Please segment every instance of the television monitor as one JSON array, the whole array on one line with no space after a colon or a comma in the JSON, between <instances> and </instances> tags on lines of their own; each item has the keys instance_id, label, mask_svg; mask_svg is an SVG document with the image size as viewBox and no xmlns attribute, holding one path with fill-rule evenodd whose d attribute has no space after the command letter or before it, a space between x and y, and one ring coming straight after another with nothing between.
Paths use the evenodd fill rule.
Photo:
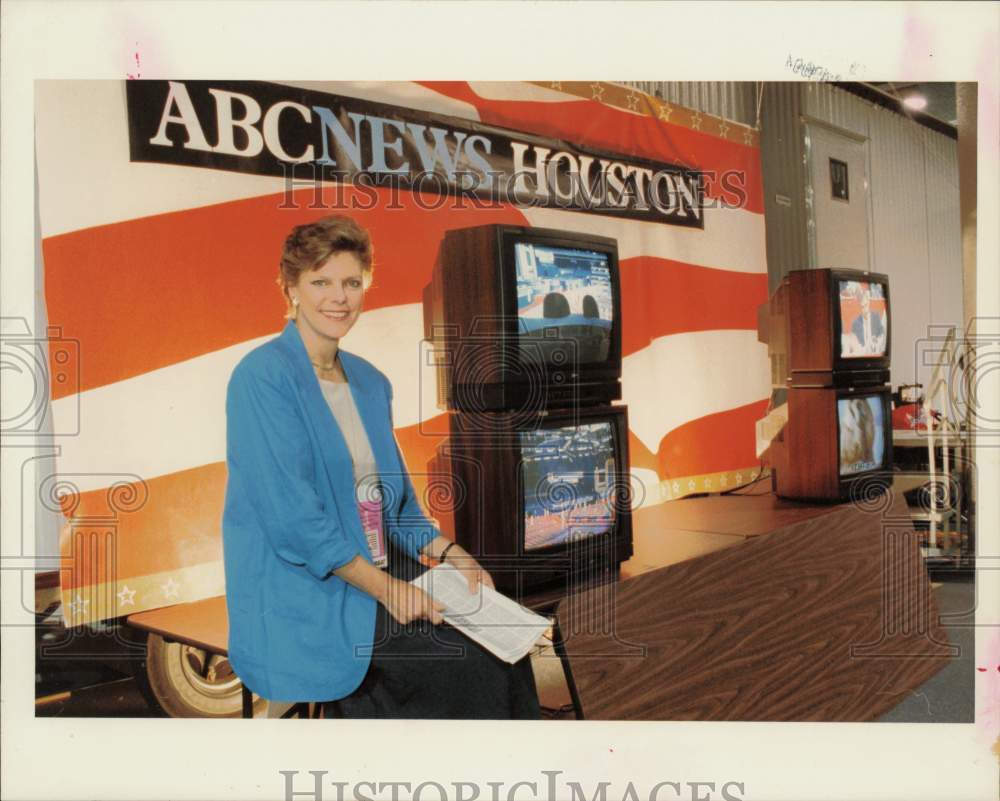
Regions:
<instances>
[{"instance_id":1,"label":"television monitor","mask_svg":"<svg viewBox=\"0 0 1000 801\"><path fill-rule=\"evenodd\" d=\"M471 412L558 408L581 403L606 403L620 398L621 354L620 288L616 240L566 231L498 225L449 230L442 241L430 284L424 289L424 335L438 350L438 403L441 408Z\"/></svg>"},{"instance_id":2,"label":"television monitor","mask_svg":"<svg viewBox=\"0 0 1000 801\"><path fill-rule=\"evenodd\" d=\"M775 491L780 497L808 500L845 500L855 497L867 497L890 482L892 467L891 389L886 387L825 388L793 387L787 391L787 422L778 437L772 442L770 459Z\"/></svg>"},{"instance_id":3,"label":"television monitor","mask_svg":"<svg viewBox=\"0 0 1000 801\"><path fill-rule=\"evenodd\" d=\"M890 380L891 310L887 275L845 269L793 270L783 281L768 303L761 307L758 316L758 338L768 344L772 365L772 385L777 386L851 386L884 384Z\"/></svg>"},{"instance_id":4,"label":"television monitor","mask_svg":"<svg viewBox=\"0 0 1000 801\"><path fill-rule=\"evenodd\" d=\"M450 413L450 436L440 444L429 466L430 480L439 497L450 499L441 509L430 506L444 533L475 555L491 573L499 590L522 600L537 593L615 577L619 564L632 554L627 411L623 406L602 406L540 413L532 417L516 413L489 413L490 443L464 435L474 425L457 419L469 413Z\"/></svg>"}]
</instances>

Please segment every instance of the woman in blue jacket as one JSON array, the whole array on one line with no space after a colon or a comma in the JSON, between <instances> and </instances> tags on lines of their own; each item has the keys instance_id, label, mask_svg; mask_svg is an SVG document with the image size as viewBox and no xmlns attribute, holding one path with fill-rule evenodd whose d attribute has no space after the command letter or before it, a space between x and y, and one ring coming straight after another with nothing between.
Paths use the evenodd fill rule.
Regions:
<instances>
[{"instance_id":1,"label":"woman in blue jacket","mask_svg":"<svg viewBox=\"0 0 1000 801\"><path fill-rule=\"evenodd\" d=\"M528 658L511 667L441 623L441 607L409 582L415 567L448 561L464 574L472 592L493 582L472 556L439 533L420 509L392 431L390 382L373 365L340 349L340 341L357 321L372 274L373 249L368 233L349 217L333 216L294 228L285 243L278 280L290 308L290 320L281 335L250 352L234 369L227 391L227 486L223 522L230 662L241 679L254 692L273 701L338 701L337 712L350 717L538 717L539 706Z\"/></svg>"}]
</instances>

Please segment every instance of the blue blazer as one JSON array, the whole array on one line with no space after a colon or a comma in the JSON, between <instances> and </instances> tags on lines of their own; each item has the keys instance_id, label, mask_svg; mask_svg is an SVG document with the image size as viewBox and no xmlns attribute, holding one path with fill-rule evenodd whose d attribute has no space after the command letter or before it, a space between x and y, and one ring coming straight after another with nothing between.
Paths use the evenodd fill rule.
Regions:
<instances>
[{"instance_id":1,"label":"blue blazer","mask_svg":"<svg viewBox=\"0 0 1000 801\"><path fill-rule=\"evenodd\" d=\"M251 690L265 698L284 701L324 701L345 697L358 687L369 668L377 601L330 573L360 555L371 561L356 505L353 467L347 445L325 400L296 326L291 321L280 335L248 353L235 368L227 388L227 482L223 521L223 538L229 632L229 658L234 671ZM391 415L391 386L384 375L362 358L340 351L341 362L376 459L382 485L384 521L389 538L412 556L439 533L421 511L394 436Z\"/></svg>"}]
</instances>

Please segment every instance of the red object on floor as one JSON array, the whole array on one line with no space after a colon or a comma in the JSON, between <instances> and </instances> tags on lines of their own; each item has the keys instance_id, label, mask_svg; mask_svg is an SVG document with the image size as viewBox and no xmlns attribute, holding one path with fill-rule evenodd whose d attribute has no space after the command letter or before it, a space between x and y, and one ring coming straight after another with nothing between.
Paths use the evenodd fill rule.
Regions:
<instances>
[{"instance_id":1,"label":"red object on floor","mask_svg":"<svg viewBox=\"0 0 1000 801\"><path fill-rule=\"evenodd\" d=\"M894 430L927 430L926 419L922 405L914 403L898 405L892 412L892 425ZM939 413L932 410L932 414L935 420L941 419Z\"/></svg>"}]
</instances>

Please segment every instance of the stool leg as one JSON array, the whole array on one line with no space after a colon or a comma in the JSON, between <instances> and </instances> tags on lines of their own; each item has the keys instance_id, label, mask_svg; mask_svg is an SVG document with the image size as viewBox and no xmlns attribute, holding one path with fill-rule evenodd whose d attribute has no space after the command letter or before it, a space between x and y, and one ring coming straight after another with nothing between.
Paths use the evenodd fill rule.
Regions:
<instances>
[{"instance_id":1,"label":"stool leg","mask_svg":"<svg viewBox=\"0 0 1000 801\"><path fill-rule=\"evenodd\" d=\"M582 706L575 683L567 653L564 646L562 633L559 624L558 617L553 617L553 633L554 637L553 646L561 662L577 720L583 720L584 716Z\"/></svg>"},{"instance_id":2,"label":"stool leg","mask_svg":"<svg viewBox=\"0 0 1000 801\"><path fill-rule=\"evenodd\" d=\"M281 714L280 719L289 719L293 717L297 717L301 719L309 717L309 706L308 702L300 702L294 704Z\"/></svg>"},{"instance_id":3,"label":"stool leg","mask_svg":"<svg viewBox=\"0 0 1000 801\"><path fill-rule=\"evenodd\" d=\"M253 718L253 707L252 694L246 685L241 685L242 713L242 717L245 719L249 719Z\"/></svg>"}]
</instances>

